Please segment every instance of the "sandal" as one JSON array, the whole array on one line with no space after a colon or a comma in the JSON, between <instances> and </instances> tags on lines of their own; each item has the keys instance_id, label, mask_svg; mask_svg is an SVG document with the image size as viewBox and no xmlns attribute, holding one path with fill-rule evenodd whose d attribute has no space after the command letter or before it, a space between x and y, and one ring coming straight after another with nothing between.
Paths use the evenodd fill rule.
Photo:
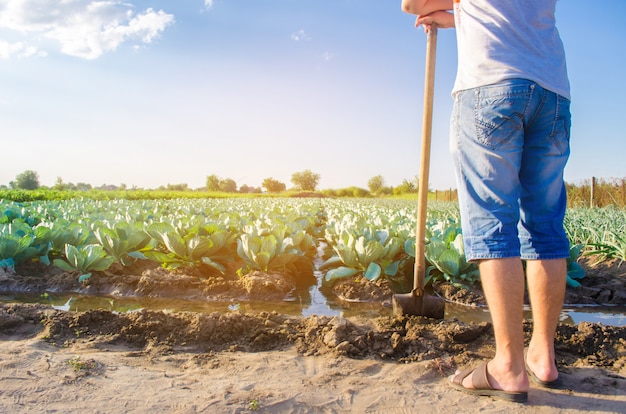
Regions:
<instances>
[{"instance_id":1,"label":"sandal","mask_svg":"<svg viewBox=\"0 0 626 414\"><path fill-rule=\"evenodd\" d=\"M545 381L538 378L530 368L526 364L526 370L529 377L534 384L544 388L553 389L559 389L563 387L563 385L560 376L554 380L550 381Z\"/></svg>"},{"instance_id":2,"label":"sandal","mask_svg":"<svg viewBox=\"0 0 626 414\"><path fill-rule=\"evenodd\" d=\"M487 371L487 363L485 362L472 369L467 369L457 374L450 378L450 385L456 389L471 395L484 396L488 396L511 402L517 402L519 403L527 401L528 393L526 392L512 392L493 389L488 380ZM474 388L467 388L462 385L463 380L470 375L471 375L472 384Z\"/></svg>"},{"instance_id":3,"label":"sandal","mask_svg":"<svg viewBox=\"0 0 626 414\"><path fill-rule=\"evenodd\" d=\"M563 387L562 381L560 376L555 379L556 380L548 381L542 380L536 376L536 374L531 370L526 362L526 358L527 350L525 350L524 357L526 365L526 370L528 375L530 379L534 384L544 388L553 389L559 389ZM555 363L556 365L556 360Z\"/></svg>"}]
</instances>

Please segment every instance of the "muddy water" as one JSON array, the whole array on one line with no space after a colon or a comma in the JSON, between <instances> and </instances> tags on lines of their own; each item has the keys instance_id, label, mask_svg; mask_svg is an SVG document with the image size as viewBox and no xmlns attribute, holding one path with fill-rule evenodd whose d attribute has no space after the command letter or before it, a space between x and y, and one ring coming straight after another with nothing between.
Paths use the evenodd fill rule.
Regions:
<instances>
[{"instance_id":1,"label":"muddy water","mask_svg":"<svg viewBox=\"0 0 626 414\"><path fill-rule=\"evenodd\" d=\"M50 293L42 294L0 294L0 302L43 303L62 310L85 311L92 309L103 309L121 313L142 309L172 312L186 311L204 313L238 311L253 313L268 311L275 311L282 314L297 316L321 315L328 316L359 316L373 318L392 314L391 300L385 303L375 302L370 303L348 302L327 298L321 290L323 274L318 269L323 262L325 243L320 243L317 256L314 260L314 274L317 280L317 285L294 292L288 301L276 302L259 301L210 302L197 300L145 297L99 297L76 294L71 295ZM584 321L616 326L626 326L626 306L604 307L588 306L566 306L563 310L561 318L562 323L577 324ZM490 314L486 308L474 307L453 303L446 303L445 319L455 318L464 322L475 322L490 321ZM525 316L531 318L531 312L527 308Z\"/></svg>"},{"instance_id":2,"label":"muddy water","mask_svg":"<svg viewBox=\"0 0 626 414\"><path fill-rule=\"evenodd\" d=\"M601 323L605 325L620 326L626 326L626 306L572 305L565 305L561 313L561 322L568 324L575 325L581 322ZM449 302L446 306L446 317L454 317L465 322L474 322L485 321L490 322L490 315L487 307L477 308L469 307ZM532 314L531 309L527 307L524 311L525 318L532 319Z\"/></svg>"},{"instance_id":3,"label":"muddy water","mask_svg":"<svg viewBox=\"0 0 626 414\"><path fill-rule=\"evenodd\" d=\"M296 316L324 315L329 316L356 316L375 317L392 314L391 303L351 303L330 301L315 286L304 292L296 292L290 301L278 302L208 302L196 300L185 300L143 297L137 298L129 297L123 298L84 296L86 295L57 295L53 294L35 295L22 294L8 295L0 295L0 302L42 303L50 305L58 309L76 311L86 311L92 309L102 309L117 312L126 312L140 309L161 310L168 312L192 311L202 313L238 311L254 313L266 311L275 311L279 313ZM581 322L590 322L616 326L626 326L626 307L622 306L565 306L560 319L563 323L576 325ZM447 302L445 319L455 318L464 322L473 322L490 321L490 314L486 308L471 307ZM525 309L525 317L532 318L530 309Z\"/></svg>"}]
</instances>

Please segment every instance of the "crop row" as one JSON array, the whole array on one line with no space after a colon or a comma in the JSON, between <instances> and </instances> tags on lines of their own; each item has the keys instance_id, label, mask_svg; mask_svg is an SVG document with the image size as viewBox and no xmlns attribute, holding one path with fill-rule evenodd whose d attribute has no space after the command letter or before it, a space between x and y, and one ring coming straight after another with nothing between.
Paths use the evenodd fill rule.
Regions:
<instances>
[{"instance_id":1,"label":"crop row","mask_svg":"<svg viewBox=\"0 0 626 414\"><path fill-rule=\"evenodd\" d=\"M138 260L150 260L171 269L183 266L199 268L205 274L226 275L235 266L238 274L256 270L264 271L292 269L303 261L311 265L321 243L329 247L320 269L324 272L324 283L331 284L338 279L360 275L369 280L387 278L398 293L410 290L415 247L415 202L383 200L274 199L100 200L69 200L22 203L0 200L0 267L11 269L23 262L34 260L78 273L80 282L89 278L92 272L107 270L114 262L126 267ZM476 265L465 261L458 211L453 203L431 203L427 223L427 281L444 280L462 284L473 284L479 279ZM575 262L582 251L599 253L603 257L624 259L626 252L624 233L626 218L622 209L569 210L566 225L572 248L569 284L575 286L583 275Z\"/></svg>"}]
</instances>

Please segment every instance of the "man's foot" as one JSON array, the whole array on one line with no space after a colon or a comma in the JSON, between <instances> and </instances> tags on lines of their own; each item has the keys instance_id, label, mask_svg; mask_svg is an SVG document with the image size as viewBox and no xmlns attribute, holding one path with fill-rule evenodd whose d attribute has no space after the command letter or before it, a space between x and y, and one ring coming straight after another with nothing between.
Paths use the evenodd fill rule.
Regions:
<instances>
[{"instance_id":1,"label":"man's foot","mask_svg":"<svg viewBox=\"0 0 626 414\"><path fill-rule=\"evenodd\" d=\"M528 354L528 350L526 350L525 355L526 370L531 381L535 384L541 387L554 389L562 387L562 382L557 369L556 360L551 360L552 364L547 364L548 368L540 370L536 360L529 362ZM531 369L532 364L537 370Z\"/></svg>"},{"instance_id":2,"label":"man's foot","mask_svg":"<svg viewBox=\"0 0 626 414\"><path fill-rule=\"evenodd\" d=\"M487 363L483 363L473 369L467 369L449 377L449 381L451 386L456 389L472 395L484 396L488 396L511 402L527 402L528 393L525 391L507 391L494 389L488 379ZM464 378L470 377L471 383L471 387L463 386Z\"/></svg>"}]
</instances>

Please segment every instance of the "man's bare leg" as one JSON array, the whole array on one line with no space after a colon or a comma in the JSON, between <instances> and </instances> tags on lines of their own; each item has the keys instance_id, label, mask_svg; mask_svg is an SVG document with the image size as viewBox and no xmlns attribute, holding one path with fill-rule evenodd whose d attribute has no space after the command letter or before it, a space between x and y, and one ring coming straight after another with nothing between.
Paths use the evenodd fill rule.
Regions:
<instances>
[{"instance_id":1,"label":"man's bare leg","mask_svg":"<svg viewBox=\"0 0 626 414\"><path fill-rule=\"evenodd\" d=\"M543 381L552 381L557 379L558 373L555 361L554 341L556 328L558 323L563 304L566 287L567 264L565 259L556 259L552 260L539 260L527 261L526 267L529 295L533 317L533 332L527 356L527 364L534 374Z\"/></svg>"},{"instance_id":2,"label":"man's bare leg","mask_svg":"<svg viewBox=\"0 0 626 414\"><path fill-rule=\"evenodd\" d=\"M523 392L529 390L529 383L525 368L524 357L523 312L524 292L525 288L524 271L521 260L517 258L511 258L482 260L479 264L482 287L489 307L495 335L496 353L494 357L488 364L489 381L493 388L514 392L519 391ZM463 387L472 388L471 376L467 376L463 382Z\"/></svg>"}]
</instances>

